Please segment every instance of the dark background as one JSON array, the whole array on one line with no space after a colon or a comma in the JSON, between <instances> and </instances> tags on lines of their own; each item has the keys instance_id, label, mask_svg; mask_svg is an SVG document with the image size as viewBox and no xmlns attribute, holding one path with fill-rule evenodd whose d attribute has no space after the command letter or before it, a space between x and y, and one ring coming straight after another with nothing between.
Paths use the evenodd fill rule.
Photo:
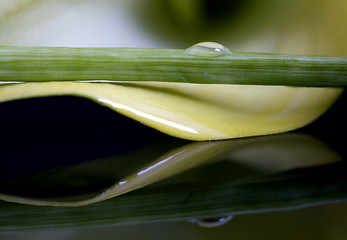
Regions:
<instances>
[{"instance_id":1,"label":"dark background","mask_svg":"<svg viewBox=\"0 0 347 240\"><path fill-rule=\"evenodd\" d=\"M2 166L0 170L0 178L13 178L21 175L79 163L128 152L141 148L154 142L167 141L180 141L184 144L189 141L175 139L123 116L105 107L83 98L68 96L50 97L13 101L0 104L0 158ZM347 156L346 142L347 126L346 122L347 118L345 110L347 99L346 92L338 100L327 112L314 122L296 131L306 133L323 141L343 156Z\"/></svg>"}]
</instances>

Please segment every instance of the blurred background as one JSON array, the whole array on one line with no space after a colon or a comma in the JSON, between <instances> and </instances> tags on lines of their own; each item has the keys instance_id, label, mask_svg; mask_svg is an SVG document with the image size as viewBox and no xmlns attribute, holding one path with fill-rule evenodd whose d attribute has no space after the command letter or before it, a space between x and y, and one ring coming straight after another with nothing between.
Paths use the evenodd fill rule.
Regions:
<instances>
[{"instance_id":1,"label":"blurred background","mask_svg":"<svg viewBox=\"0 0 347 240\"><path fill-rule=\"evenodd\" d=\"M347 0L341 0L97 0L0 0L0 45L29 46L108 47L173 48L186 48L201 41L212 41L222 43L234 51L286 53L293 54L341 56L347 56ZM53 97L42 99L36 99L0 104L1 143L2 161L3 165L0 170L3 179L13 178L26 174L84 162L134 150L147 145L152 141L159 142L167 138L161 134L123 118L112 111L87 100L74 97ZM81 229L47 230L35 232L0 234L0 239L97 239L131 239L135 238L152 239L201 239L322 239L345 239L347 235L345 224L347 220L347 203L340 203L297 210L237 216L224 225L216 228L204 228L187 221L107 227L91 229ZM347 156L346 147L347 121L345 109L347 101L345 93L336 104L323 116L312 124L298 131L319 138L344 158ZM116 120L122 122L121 126L113 124ZM128 132L136 132L140 134L135 137ZM113 136L125 136L120 139ZM66 132L70 133L67 140ZM183 141L177 145L187 143Z\"/></svg>"},{"instance_id":2,"label":"blurred background","mask_svg":"<svg viewBox=\"0 0 347 240\"><path fill-rule=\"evenodd\" d=\"M186 48L198 42L207 41L219 42L227 46L233 51L253 51L301 54L336 55L346 55L347 49L345 42L346 36L346 15L347 3L343 0L231 0L127 0L102 0L98 1L88 0L16 0L12 1L0 0L1 8L0 14L1 24L0 43L4 45L102 47L127 47Z\"/></svg>"}]
</instances>

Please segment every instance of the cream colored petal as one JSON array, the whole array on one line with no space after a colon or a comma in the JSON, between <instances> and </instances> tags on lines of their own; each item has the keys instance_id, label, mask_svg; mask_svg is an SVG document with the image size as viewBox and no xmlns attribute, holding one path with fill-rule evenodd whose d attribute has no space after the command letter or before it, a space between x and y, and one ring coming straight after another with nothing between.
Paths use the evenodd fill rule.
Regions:
<instances>
[{"instance_id":1,"label":"cream colored petal","mask_svg":"<svg viewBox=\"0 0 347 240\"><path fill-rule=\"evenodd\" d=\"M325 88L302 88L270 86L209 85L199 84L169 83L108 84L96 83L53 82L45 83L27 83L0 86L0 102L25 98L44 96L65 95L74 95L89 98L118 112L165 133L177 137L192 140L211 140L263 135L288 131L308 124L326 111L337 98L343 89Z\"/></svg>"},{"instance_id":2,"label":"cream colored petal","mask_svg":"<svg viewBox=\"0 0 347 240\"><path fill-rule=\"evenodd\" d=\"M170 135L193 140L221 139L283 132L300 127L312 121L326 111L341 93L343 89L299 88L263 86L208 85L169 83L143 83L123 85L60 83L33 84L2 86L0 90L0 101L38 96L59 95L77 95L89 98ZM0 22L0 44L34 45L85 46L128 46L162 47L166 44L151 36L136 23L136 19L132 15L131 8L136 6L137 0L128 1L115 1L111 0L95 1L91 0L85 1L51 0L38 2ZM316 50L307 47L307 41L303 41L303 36L315 43L321 39L340 39L347 31L341 31L341 22L347 15L340 14L344 11L344 1L340 0L327 1L319 0L323 3L311 9L314 0L306 0L301 4L299 13L296 7L297 0L280 2L264 1L256 3L263 6L272 4L275 9L264 23L267 27L260 33L274 39L270 48L262 46L258 31L254 31L254 36L242 36L243 47L226 42L232 48L260 51L273 51L304 54L326 53L335 55L343 54L346 44L333 44L334 51L330 50L333 45L325 44L327 51ZM324 19L330 19L319 32L312 26L315 16L324 16ZM13 9L18 9L4 1L0 6ZM329 18L335 5L339 13ZM299 16L297 18L288 20L291 16ZM230 41L235 39L230 35ZM273 17L279 21L272 21ZM331 33L332 29L337 32Z\"/></svg>"}]
</instances>

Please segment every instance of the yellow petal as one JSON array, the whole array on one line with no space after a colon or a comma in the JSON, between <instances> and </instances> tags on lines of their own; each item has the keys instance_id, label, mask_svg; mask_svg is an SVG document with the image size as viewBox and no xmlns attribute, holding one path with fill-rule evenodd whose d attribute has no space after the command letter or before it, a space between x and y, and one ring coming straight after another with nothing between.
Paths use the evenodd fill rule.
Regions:
<instances>
[{"instance_id":1,"label":"yellow petal","mask_svg":"<svg viewBox=\"0 0 347 240\"><path fill-rule=\"evenodd\" d=\"M33 97L61 95L72 95L85 97L111 108L120 113L167 134L177 137L192 140L211 140L263 135L288 131L305 125L317 118L329 108L341 93L343 89L327 88L302 88L278 86L214 85L175 83L149 83L115 84L62 82L48 82L44 83L29 83L0 86L0 102Z\"/></svg>"},{"instance_id":2,"label":"yellow petal","mask_svg":"<svg viewBox=\"0 0 347 240\"><path fill-rule=\"evenodd\" d=\"M4 101L37 96L66 95L77 95L91 99L163 132L178 137L194 140L221 139L268 134L286 131L300 127L312 121L328 109L341 93L343 89L301 88L258 86L202 85L195 84L157 83L118 85L76 83L42 83L5 86L0 86L0 101ZM135 23L138 19L131 15L129 1L80 1L76 3L66 0L65 1L41 1L33 6L18 12L0 23L0 44L33 45L85 46L133 46L139 38L138 46L153 47L168 46L164 41L160 41L154 36L149 37L146 29ZM234 29L225 31L225 38L220 40L232 48L254 51L283 52L289 53L342 55L346 53L345 34L345 0L320 0L318 5L315 0L304 1L262 1L253 6L257 12L259 4L266 9L269 5L273 6L259 31L253 26L254 19L250 18L245 36ZM0 8L18 9L7 2L0 2ZM232 31L232 36L227 35Z\"/></svg>"}]
</instances>

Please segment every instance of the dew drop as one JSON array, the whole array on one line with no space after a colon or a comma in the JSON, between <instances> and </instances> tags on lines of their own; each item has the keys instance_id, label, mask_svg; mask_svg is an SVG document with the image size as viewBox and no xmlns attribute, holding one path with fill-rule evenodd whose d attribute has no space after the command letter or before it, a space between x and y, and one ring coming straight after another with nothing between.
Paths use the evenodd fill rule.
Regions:
<instances>
[{"instance_id":1,"label":"dew drop","mask_svg":"<svg viewBox=\"0 0 347 240\"><path fill-rule=\"evenodd\" d=\"M208 218L200 219L191 220L191 222L198 225L198 226L205 227L218 227L223 225L230 221L230 220L234 217L230 215L228 216L221 216Z\"/></svg>"},{"instance_id":2,"label":"dew drop","mask_svg":"<svg viewBox=\"0 0 347 240\"><path fill-rule=\"evenodd\" d=\"M212 42L203 42L194 45L188 48L183 52L192 56L205 57L217 57L229 54L232 54L232 52L226 47L218 43Z\"/></svg>"}]
</instances>

